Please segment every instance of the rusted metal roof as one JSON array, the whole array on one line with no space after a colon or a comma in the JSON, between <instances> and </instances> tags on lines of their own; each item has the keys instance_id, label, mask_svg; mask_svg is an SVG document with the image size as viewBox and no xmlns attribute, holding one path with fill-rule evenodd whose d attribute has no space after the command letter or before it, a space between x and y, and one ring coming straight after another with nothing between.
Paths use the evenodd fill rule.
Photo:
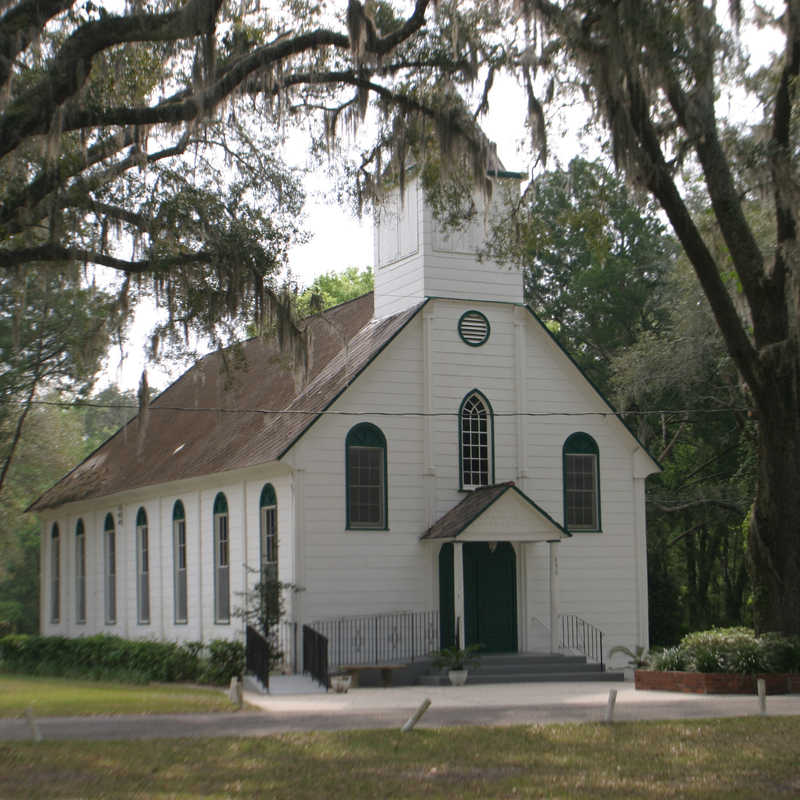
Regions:
<instances>
[{"instance_id":1,"label":"rusted metal roof","mask_svg":"<svg viewBox=\"0 0 800 800\"><path fill-rule=\"evenodd\" d=\"M373 294L368 294L308 319L308 365L304 378L274 340L252 339L232 350L208 354L153 401L150 405L32 504L28 510L39 511L71 502L106 496L126 490L253 466L279 459L411 319L424 303L382 320L373 320Z\"/></svg>"},{"instance_id":2,"label":"rusted metal roof","mask_svg":"<svg viewBox=\"0 0 800 800\"><path fill-rule=\"evenodd\" d=\"M447 512L426 531L420 538L424 540L451 540L456 538L502 496L508 491L514 491L543 517L553 525L561 536L572 536L569 532L515 485L514 481L510 481L480 488L469 492L464 499Z\"/></svg>"}]
</instances>

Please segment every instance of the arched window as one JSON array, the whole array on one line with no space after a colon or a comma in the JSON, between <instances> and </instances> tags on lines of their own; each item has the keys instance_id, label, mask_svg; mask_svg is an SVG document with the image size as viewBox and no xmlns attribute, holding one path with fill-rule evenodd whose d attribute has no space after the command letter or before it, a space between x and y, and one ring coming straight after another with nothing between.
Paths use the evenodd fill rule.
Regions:
<instances>
[{"instance_id":1,"label":"arched window","mask_svg":"<svg viewBox=\"0 0 800 800\"><path fill-rule=\"evenodd\" d=\"M568 437L563 447L564 514L565 526L568 530L597 531L601 530L599 490L599 451L595 440L587 433L577 432Z\"/></svg>"},{"instance_id":2,"label":"arched window","mask_svg":"<svg viewBox=\"0 0 800 800\"><path fill-rule=\"evenodd\" d=\"M350 430L346 439L346 473L347 529L388 529L387 509L387 451L385 437L379 428L370 423L360 423Z\"/></svg>"},{"instance_id":3,"label":"arched window","mask_svg":"<svg viewBox=\"0 0 800 800\"><path fill-rule=\"evenodd\" d=\"M51 584L50 623L60 623L60 534L58 524L54 523L51 529L50 554Z\"/></svg>"},{"instance_id":4,"label":"arched window","mask_svg":"<svg viewBox=\"0 0 800 800\"><path fill-rule=\"evenodd\" d=\"M105 595L105 624L116 624L116 540L114 519L111 513L107 513L104 524L104 551Z\"/></svg>"},{"instance_id":5,"label":"arched window","mask_svg":"<svg viewBox=\"0 0 800 800\"><path fill-rule=\"evenodd\" d=\"M270 580L274 581L278 579L278 546L277 523L277 500L274 488L271 484L266 484L262 490L260 498L260 547L261 581Z\"/></svg>"},{"instance_id":6,"label":"arched window","mask_svg":"<svg viewBox=\"0 0 800 800\"><path fill-rule=\"evenodd\" d=\"M174 621L178 624L184 624L188 622L187 594L187 556L186 533L186 522L184 506L178 499L173 506L173 580L174 602Z\"/></svg>"},{"instance_id":7,"label":"arched window","mask_svg":"<svg viewBox=\"0 0 800 800\"><path fill-rule=\"evenodd\" d=\"M489 485L493 480L493 416L491 406L486 398L479 391L475 390L466 396L462 402L459 413L459 452L460 484L462 489L473 489Z\"/></svg>"},{"instance_id":8,"label":"arched window","mask_svg":"<svg viewBox=\"0 0 800 800\"><path fill-rule=\"evenodd\" d=\"M230 622L230 581L229 552L229 528L228 507L225 495L221 492L216 495L213 508L215 568L214 575L215 605L215 622L225 624Z\"/></svg>"},{"instance_id":9,"label":"arched window","mask_svg":"<svg viewBox=\"0 0 800 800\"><path fill-rule=\"evenodd\" d=\"M85 530L83 520L79 519L76 524L75 537L75 604L76 622L83 625L86 621L86 553Z\"/></svg>"},{"instance_id":10,"label":"arched window","mask_svg":"<svg viewBox=\"0 0 800 800\"><path fill-rule=\"evenodd\" d=\"M137 564L137 620L139 624L149 624L150 620L149 561L150 552L149 545L149 535L147 515L144 508L140 507L137 513L136 522Z\"/></svg>"}]
</instances>

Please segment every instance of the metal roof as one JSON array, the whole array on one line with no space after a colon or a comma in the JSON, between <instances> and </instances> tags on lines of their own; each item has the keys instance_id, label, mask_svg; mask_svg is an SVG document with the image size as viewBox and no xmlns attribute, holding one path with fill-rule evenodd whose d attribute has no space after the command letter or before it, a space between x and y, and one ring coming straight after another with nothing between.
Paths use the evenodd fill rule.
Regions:
<instances>
[{"instance_id":1,"label":"metal roof","mask_svg":"<svg viewBox=\"0 0 800 800\"><path fill-rule=\"evenodd\" d=\"M117 492L258 465L279 459L411 319L424 303L382 320L374 320L372 292L307 319L308 357L306 373L294 366L290 355L280 349L275 339L255 338L225 352L215 352L203 358L90 456L31 504L29 510L39 511L78 501L112 495Z\"/></svg>"}]
</instances>

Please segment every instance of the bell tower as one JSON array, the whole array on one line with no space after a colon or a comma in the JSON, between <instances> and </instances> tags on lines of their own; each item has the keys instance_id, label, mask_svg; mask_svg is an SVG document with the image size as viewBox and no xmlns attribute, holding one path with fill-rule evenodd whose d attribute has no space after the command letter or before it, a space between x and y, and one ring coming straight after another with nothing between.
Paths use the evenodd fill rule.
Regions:
<instances>
[{"instance_id":1,"label":"bell tower","mask_svg":"<svg viewBox=\"0 0 800 800\"><path fill-rule=\"evenodd\" d=\"M480 257L480 252L489 232L493 220L503 213L519 195L519 184L524 175L499 171L492 175L493 190L491 200L487 201L479 192L474 198L478 213L461 228L456 230L443 230L426 199L419 175L410 171L402 203L399 186L388 192L385 202L376 213L374 232L375 317L380 318L396 313L429 297L438 297L523 303L523 284L521 271L512 266L500 266L496 262Z\"/></svg>"}]
</instances>

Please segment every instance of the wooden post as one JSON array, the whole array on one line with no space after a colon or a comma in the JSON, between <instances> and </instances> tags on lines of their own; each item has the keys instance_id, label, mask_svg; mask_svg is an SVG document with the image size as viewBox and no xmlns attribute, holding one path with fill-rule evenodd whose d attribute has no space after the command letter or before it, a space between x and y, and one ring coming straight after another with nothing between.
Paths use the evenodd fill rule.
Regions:
<instances>
[{"instance_id":1,"label":"wooden post","mask_svg":"<svg viewBox=\"0 0 800 800\"><path fill-rule=\"evenodd\" d=\"M550 598L550 638L551 652L555 653L559 650L560 644L560 634L559 630L560 614L559 599L560 595L559 586L559 571L558 560L559 544L558 540L548 541L549 551L549 576Z\"/></svg>"},{"instance_id":2,"label":"wooden post","mask_svg":"<svg viewBox=\"0 0 800 800\"><path fill-rule=\"evenodd\" d=\"M417 710L401 728L401 732L407 732L411 731L423 715L431 705L431 701L429 698L425 698Z\"/></svg>"},{"instance_id":3,"label":"wooden post","mask_svg":"<svg viewBox=\"0 0 800 800\"><path fill-rule=\"evenodd\" d=\"M454 576L454 597L455 633L460 647L464 648L467 644L465 638L464 609L465 605L464 590L463 547L462 542L454 542L453 562Z\"/></svg>"},{"instance_id":4,"label":"wooden post","mask_svg":"<svg viewBox=\"0 0 800 800\"><path fill-rule=\"evenodd\" d=\"M27 707L25 711L25 715L31 730L34 741L41 742L43 738L37 722L34 715L32 707Z\"/></svg>"},{"instance_id":5,"label":"wooden post","mask_svg":"<svg viewBox=\"0 0 800 800\"><path fill-rule=\"evenodd\" d=\"M757 688L759 711L761 715L766 715L766 688L764 679L757 679Z\"/></svg>"},{"instance_id":6,"label":"wooden post","mask_svg":"<svg viewBox=\"0 0 800 800\"><path fill-rule=\"evenodd\" d=\"M610 689L609 694L605 722L611 724L614 720L614 713L617 694L617 689Z\"/></svg>"}]
</instances>

